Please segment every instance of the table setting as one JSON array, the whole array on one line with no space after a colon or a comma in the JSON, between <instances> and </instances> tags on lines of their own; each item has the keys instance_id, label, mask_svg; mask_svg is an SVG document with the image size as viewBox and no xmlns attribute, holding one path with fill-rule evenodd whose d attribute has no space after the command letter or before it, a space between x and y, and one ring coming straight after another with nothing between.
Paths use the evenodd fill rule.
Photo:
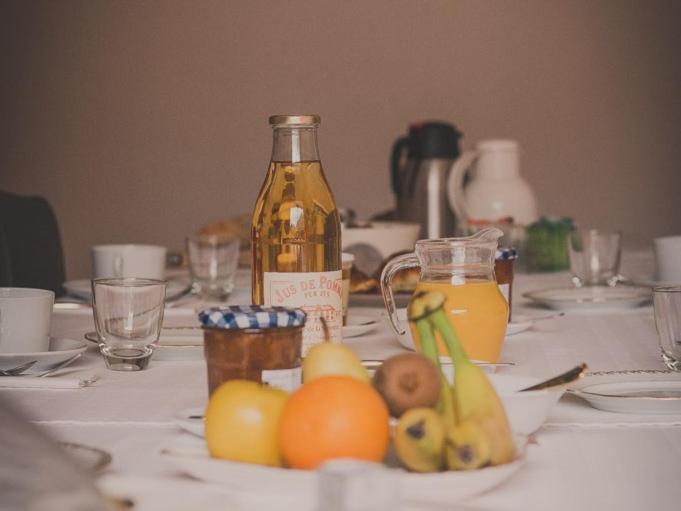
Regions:
<instances>
[{"instance_id":1,"label":"table setting","mask_svg":"<svg viewBox=\"0 0 681 511\"><path fill-rule=\"evenodd\" d=\"M203 509L393 510L440 509L674 509L681 496L674 481L681 464L681 297L678 236L657 239L651 248L623 250L623 233L576 227L569 218L537 218L537 207L517 168L517 143L489 140L458 161L451 151L450 206L461 222L456 236L445 236L446 215L430 207L422 225L404 217L392 222L358 220L349 210L338 216L315 147L319 116L271 116L274 137L272 162L255 207L251 230L242 219L212 223L185 237L184 249L171 257L165 246L146 244L93 244L91 278L64 281L65 295L57 299L51 290L0 287L0 394L35 431L57 440L53 447L89 479L110 509L171 510L199 506ZM481 222L480 198L498 193L490 168L507 169L525 200L511 221ZM474 161L485 193L477 196L473 183L462 184ZM438 174L440 163L425 161L407 167ZM435 127L447 142L449 150L456 133ZM400 188L400 165L395 162L395 187ZM466 207L453 205L466 196Z\"/></svg>"}]
</instances>

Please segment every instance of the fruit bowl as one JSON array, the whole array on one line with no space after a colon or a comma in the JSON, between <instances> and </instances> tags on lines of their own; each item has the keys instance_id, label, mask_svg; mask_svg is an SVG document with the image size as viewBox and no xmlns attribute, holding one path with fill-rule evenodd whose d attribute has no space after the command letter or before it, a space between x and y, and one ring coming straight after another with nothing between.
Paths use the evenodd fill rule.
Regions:
<instances>
[{"instance_id":1,"label":"fruit bowl","mask_svg":"<svg viewBox=\"0 0 681 511\"><path fill-rule=\"evenodd\" d=\"M177 437L161 451L161 456L172 468L202 481L221 484L224 488L246 493L261 493L265 488L269 494L279 495L284 500L295 500L297 511L315 510L318 472L312 471L270 467L210 458L203 438L184 434ZM414 507L431 505L449 507L458 502L492 489L512 476L526 461L527 436L516 435L515 439L518 455L514 461L501 465L469 471L452 471L424 474L413 473L396 468L399 472L398 485L404 502Z\"/></svg>"},{"instance_id":2,"label":"fruit bowl","mask_svg":"<svg viewBox=\"0 0 681 511\"><path fill-rule=\"evenodd\" d=\"M550 412L564 393L564 388L549 389L521 392L517 392L521 389L528 387L539 382L541 378L508 374L495 373L488 376L504 406L512 430L518 434L528 435L539 429L546 420Z\"/></svg>"}]
</instances>

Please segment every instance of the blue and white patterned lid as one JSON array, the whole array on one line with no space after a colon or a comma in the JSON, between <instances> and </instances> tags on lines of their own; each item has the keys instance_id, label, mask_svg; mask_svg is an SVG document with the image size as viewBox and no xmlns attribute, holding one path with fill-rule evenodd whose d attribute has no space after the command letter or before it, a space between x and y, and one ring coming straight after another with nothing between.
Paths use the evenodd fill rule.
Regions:
<instances>
[{"instance_id":1,"label":"blue and white patterned lid","mask_svg":"<svg viewBox=\"0 0 681 511\"><path fill-rule=\"evenodd\" d=\"M517 258L517 250L513 247L499 247L496 251L496 260L513 260Z\"/></svg>"},{"instance_id":2,"label":"blue and white patterned lid","mask_svg":"<svg viewBox=\"0 0 681 511\"><path fill-rule=\"evenodd\" d=\"M256 329L286 327L301 327L305 325L306 313L301 309L274 306L243 305L239 306L232 306L212 307L199 312L199 319L203 327L210 328L235 329Z\"/></svg>"}]
</instances>

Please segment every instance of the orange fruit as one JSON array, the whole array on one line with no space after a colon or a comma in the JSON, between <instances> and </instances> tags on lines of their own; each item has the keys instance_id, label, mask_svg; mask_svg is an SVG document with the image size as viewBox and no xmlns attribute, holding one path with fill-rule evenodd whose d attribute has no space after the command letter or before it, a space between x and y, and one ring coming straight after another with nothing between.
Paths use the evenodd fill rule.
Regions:
<instances>
[{"instance_id":1,"label":"orange fruit","mask_svg":"<svg viewBox=\"0 0 681 511\"><path fill-rule=\"evenodd\" d=\"M301 469L314 469L327 460L338 458L351 458L379 462L383 460L389 443L389 415L387 407L380 395L371 385L347 376L324 376L305 384L290 397L284 407L279 421L279 445L281 453L289 467Z\"/></svg>"}]
</instances>

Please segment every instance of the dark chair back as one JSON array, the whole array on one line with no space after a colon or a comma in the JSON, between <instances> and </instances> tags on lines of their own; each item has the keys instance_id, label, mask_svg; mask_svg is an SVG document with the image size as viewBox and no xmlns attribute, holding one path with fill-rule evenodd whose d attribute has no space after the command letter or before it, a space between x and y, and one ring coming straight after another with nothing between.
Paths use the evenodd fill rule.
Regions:
<instances>
[{"instance_id":1,"label":"dark chair back","mask_svg":"<svg viewBox=\"0 0 681 511\"><path fill-rule=\"evenodd\" d=\"M0 191L0 286L29 287L53 290L58 297L64 294L62 284L65 276L63 254L57 222L49 203L41 197L25 197Z\"/></svg>"}]
</instances>

